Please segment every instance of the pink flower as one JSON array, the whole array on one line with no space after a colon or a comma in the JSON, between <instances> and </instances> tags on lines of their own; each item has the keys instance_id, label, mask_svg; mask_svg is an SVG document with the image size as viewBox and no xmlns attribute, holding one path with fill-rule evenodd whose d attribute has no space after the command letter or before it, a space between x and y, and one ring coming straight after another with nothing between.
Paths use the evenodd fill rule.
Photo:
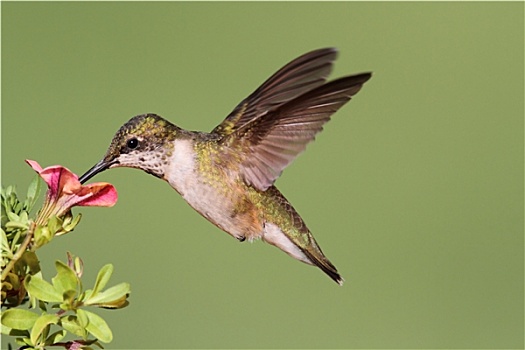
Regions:
<instances>
[{"instance_id":1,"label":"pink flower","mask_svg":"<svg viewBox=\"0 0 525 350\"><path fill-rule=\"evenodd\" d=\"M117 193L112 184L102 182L83 185L78 181L78 176L66 168L61 166L52 166L44 169L35 161L25 160L40 176L48 184L48 188L44 205L38 216L38 224L45 224L50 217L55 216L60 217L69 212L70 209L75 206L94 206L111 207L117 202Z\"/></svg>"}]
</instances>

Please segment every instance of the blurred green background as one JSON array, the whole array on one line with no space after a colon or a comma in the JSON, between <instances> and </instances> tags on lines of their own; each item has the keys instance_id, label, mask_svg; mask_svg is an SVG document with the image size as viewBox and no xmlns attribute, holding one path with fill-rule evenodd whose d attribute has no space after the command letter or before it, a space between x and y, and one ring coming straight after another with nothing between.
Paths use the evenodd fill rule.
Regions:
<instances>
[{"instance_id":1,"label":"blurred green background","mask_svg":"<svg viewBox=\"0 0 525 350\"><path fill-rule=\"evenodd\" d=\"M371 70L375 73L356 98L338 112L313 145L288 168L276 183L304 218L323 249L347 280L340 288L317 269L304 265L262 242L240 244L195 213L167 184L132 168L111 170L94 178L115 184L120 198L114 209L82 208L83 221L75 231L43 248L40 254L46 277L54 275L53 260L64 259L68 250L84 258L87 282L92 283L99 268L110 261L115 267L113 282L131 282L131 306L119 311L102 311L116 337L108 349L163 348L523 348L523 165L524 64L523 3L182 3L172 2L150 3L49 3L2 2L2 184L16 184L23 194L34 173L23 161L32 158L44 166L62 164L80 175L102 157L115 131L132 116L152 111L189 130L211 130L245 97L286 62L317 47L335 46L341 51L332 77Z\"/></svg>"}]
</instances>

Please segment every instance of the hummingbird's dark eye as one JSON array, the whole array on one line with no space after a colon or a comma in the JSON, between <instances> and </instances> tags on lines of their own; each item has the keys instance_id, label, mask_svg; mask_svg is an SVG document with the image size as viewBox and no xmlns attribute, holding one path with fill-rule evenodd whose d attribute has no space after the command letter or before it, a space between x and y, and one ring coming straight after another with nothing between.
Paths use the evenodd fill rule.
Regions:
<instances>
[{"instance_id":1,"label":"hummingbird's dark eye","mask_svg":"<svg viewBox=\"0 0 525 350\"><path fill-rule=\"evenodd\" d=\"M136 138L132 138L127 141L127 147L131 149L134 149L138 147L139 142Z\"/></svg>"}]
</instances>

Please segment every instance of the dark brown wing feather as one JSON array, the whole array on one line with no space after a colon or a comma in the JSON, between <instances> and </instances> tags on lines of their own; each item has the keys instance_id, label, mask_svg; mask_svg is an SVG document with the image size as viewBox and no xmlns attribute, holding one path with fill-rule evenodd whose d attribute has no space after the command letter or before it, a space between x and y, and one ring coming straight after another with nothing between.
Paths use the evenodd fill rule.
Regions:
<instances>
[{"instance_id":1,"label":"dark brown wing feather","mask_svg":"<svg viewBox=\"0 0 525 350\"><path fill-rule=\"evenodd\" d=\"M227 117L227 118L211 132L219 135L226 136L247 126L254 120L264 115L270 111L310 90L323 84L330 73L332 69L333 63L337 55L337 51L332 48L326 48L313 51L303 55L287 64L268 79L256 90L239 104Z\"/></svg>"},{"instance_id":2,"label":"dark brown wing feather","mask_svg":"<svg viewBox=\"0 0 525 350\"><path fill-rule=\"evenodd\" d=\"M238 144L231 149L243 154L240 168L240 172L245 182L263 191L270 187L288 165L305 149L306 145L314 139L315 135L321 131L323 126L338 109L351 99L361 88L364 83L371 77L371 73L364 73L353 76L344 77L325 84L305 93L298 97L282 105L275 110L267 113L264 117L251 121L249 128L238 130L232 136L231 142Z\"/></svg>"}]
</instances>

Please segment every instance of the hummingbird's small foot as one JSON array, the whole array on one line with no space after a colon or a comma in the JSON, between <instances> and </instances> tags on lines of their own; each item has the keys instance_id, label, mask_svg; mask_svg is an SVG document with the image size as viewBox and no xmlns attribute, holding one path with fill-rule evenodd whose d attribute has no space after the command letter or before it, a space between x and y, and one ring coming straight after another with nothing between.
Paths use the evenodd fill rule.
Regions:
<instances>
[{"instance_id":1,"label":"hummingbird's small foot","mask_svg":"<svg viewBox=\"0 0 525 350\"><path fill-rule=\"evenodd\" d=\"M246 238L245 236L241 236L236 238L240 241L238 242L243 242L247 239Z\"/></svg>"}]
</instances>

